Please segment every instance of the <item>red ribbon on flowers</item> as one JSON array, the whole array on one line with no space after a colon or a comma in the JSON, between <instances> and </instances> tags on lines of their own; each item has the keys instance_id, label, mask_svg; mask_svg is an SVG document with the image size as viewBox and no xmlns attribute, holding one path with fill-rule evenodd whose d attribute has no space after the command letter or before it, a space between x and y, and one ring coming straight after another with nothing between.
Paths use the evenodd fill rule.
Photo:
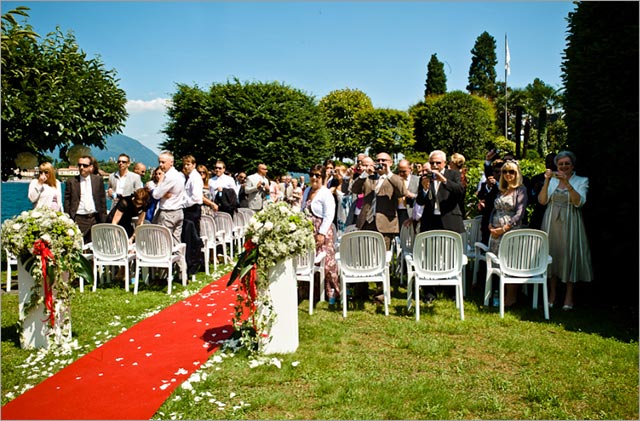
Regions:
<instances>
[{"instance_id":1,"label":"red ribbon on flowers","mask_svg":"<svg viewBox=\"0 0 640 421\"><path fill-rule=\"evenodd\" d=\"M45 297L44 298L46 308L49 312L49 320L53 328L55 321L52 287L47 280L47 260L54 261L54 256L47 244L44 240L39 239L34 242L33 254L41 257L41 263L43 275L43 284Z\"/></svg>"},{"instance_id":2,"label":"red ribbon on flowers","mask_svg":"<svg viewBox=\"0 0 640 421\"><path fill-rule=\"evenodd\" d=\"M253 264L252 268L245 276L245 278L248 282L248 292L250 297L251 307L251 314L255 313L256 309L255 301L257 297L257 285L256 283L257 279L257 275L256 264ZM248 252L257 247L251 240L247 240L244 245L245 251Z\"/></svg>"}]
</instances>

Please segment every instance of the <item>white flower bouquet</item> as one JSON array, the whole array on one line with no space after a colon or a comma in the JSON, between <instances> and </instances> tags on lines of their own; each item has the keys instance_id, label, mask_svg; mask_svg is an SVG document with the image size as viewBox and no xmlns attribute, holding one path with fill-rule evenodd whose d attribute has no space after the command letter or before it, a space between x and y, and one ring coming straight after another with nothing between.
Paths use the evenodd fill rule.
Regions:
<instances>
[{"instance_id":1,"label":"white flower bouquet","mask_svg":"<svg viewBox=\"0 0 640 421\"><path fill-rule=\"evenodd\" d=\"M74 221L67 214L45 207L41 207L29 211L25 211L13 218L5 221L2 225L1 232L3 247L18 258L34 279L35 283L31 293L31 297L25 308L25 312L41 303L45 302L45 311L49 312L48 317L53 325L53 314L51 301L54 295L57 300L68 300L73 292L70 282L80 276L92 282L93 277L90 265L86 258L82 255L82 235ZM39 292L43 287L45 292L43 297Z\"/></svg>"},{"instance_id":2,"label":"white flower bouquet","mask_svg":"<svg viewBox=\"0 0 640 421\"><path fill-rule=\"evenodd\" d=\"M264 342L269 336L269 331L275 317L270 310L271 306L268 291L269 284L268 271L280 261L306 252L310 248L314 248L313 225L311 221L304 213L295 210L285 202L270 203L251 218L246 234L245 251L240 254L227 286L232 285L237 279L241 279L241 289L238 295L238 303L233 321L237 336L234 342L246 347L252 352L259 351ZM249 308L249 317L244 317L245 308ZM261 311L257 311L259 306Z\"/></svg>"}]
</instances>

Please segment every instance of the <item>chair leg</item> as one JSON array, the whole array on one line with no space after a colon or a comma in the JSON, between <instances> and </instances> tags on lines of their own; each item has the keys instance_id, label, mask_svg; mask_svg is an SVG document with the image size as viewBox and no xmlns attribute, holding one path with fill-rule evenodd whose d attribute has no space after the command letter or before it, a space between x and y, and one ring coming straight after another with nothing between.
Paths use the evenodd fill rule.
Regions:
<instances>
[{"instance_id":1,"label":"chair leg","mask_svg":"<svg viewBox=\"0 0 640 421\"><path fill-rule=\"evenodd\" d=\"M96 292L97 288L98 275L98 271L97 267L98 265L94 262L93 270L94 280L92 291L95 292Z\"/></svg>"},{"instance_id":2,"label":"chair leg","mask_svg":"<svg viewBox=\"0 0 640 421\"><path fill-rule=\"evenodd\" d=\"M341 284L342 304L343 308L343 318L347 318L347 303L346 292L347 294L346 287L346 282L342 281Z\"/></svg>"},{"instance_id":3,"label":"chair leg","mask_svg":"<svg viewBox=\"0 0 640 421\"><path fill-rule=\"evenodd\" d=\"M420 319L420 309L419 288L420 290L419 284L418 286L416 282L415 289L415 311L416 321L419 321Z\"/></svg>"},{"instance_id":4,"label":"chair leg","mask_svg":"<svg viewBox=\"0 0 640 421\"><path fill-rule=\"evenodd\" d=\"M136 264L135 276L134 291L134 295L137 295L139 286L140 278L140 268L138 264Z\"/></svg>"},{"instance_id":5,"label":"chair leg","mask_svg":"<svg viewBox=\"0 0 640 421\"><path fill-rule=\"evenodd\" d=\"M463 288L459 286L457 288L456 286L457 294L457 295L459 299L459 304L460 316L461 320L464 320L464 303Z\"/></svg>"},{"instance_id":6,"label":"chair leg","mask_svg":"<svg viewBox=\"0 0 640 421\"><path fill-rule=\"evenodd\" d=\"M485 290L484 305L487 306L489 305L489 301L491 297L492 283L492 273L489 266L487 266L487 271L485 285Z\"/></svg>"},{"instance_id":7,"label":"chair leg","mask_svg":"<svg viewBox=\"0 0 640 421\"><path fill-rule=\"evenodd\" d=\"M309 281L309 315L313 315L313 305L314 291L315 279L315 275L314 271L311 271L311 277Z\"/></svg>"},{"instance_id":8,"label":"chair leg","mask_svg":"<svg viewBox=\"0 0 640 421\"><path fill-rule=\"evenodd\" d=\"M532 307L533 309L537 309L538 307L538 289L539 285L538 284L534 284L533 287L533 299L532 297L533 302Z\"/></svg>"},{"instance_id":9,"label":"chair leg","mask_svg":"<svg viewBox=\"0 0 640 421\"><path fill-rule=\"evenodd\" d=\"M543 298L543 304L545 320L549 320L549 308L547 288L547 283L543 282L542 286ZM546 277L547 276L543 277L546 278Z\"/></svg>"},{"instance_id":10,"label":"chair leg","mask_svg":"<svg viewBox=\"0 0 640 421\"><path fill-rule=\"evenodd\" d=\"M499 299L500 317L504 319L504 287L504 283L502 279L500 279L499 286Z\"/></svg>"}]
</instances>

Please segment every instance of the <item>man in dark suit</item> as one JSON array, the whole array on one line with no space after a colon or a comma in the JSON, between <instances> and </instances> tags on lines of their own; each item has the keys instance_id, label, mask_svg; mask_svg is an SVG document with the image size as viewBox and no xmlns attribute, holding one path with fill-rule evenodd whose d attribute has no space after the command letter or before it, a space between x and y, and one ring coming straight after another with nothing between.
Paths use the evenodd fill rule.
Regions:
<instances>
[{"instance_id":1,"label":"man in dark suit","mask_svg":"<svg viewBox=\"0 0 640 421\"><path fill-rule=\"evenodd\" d=\"M429 165L423 175L416 200L416 204L424 206L421 221L420 232L441 229L453 231L461 234L465 232L463 217L463 211L460 207L464 197L465 189L461 182L461 176L458 170L446 168L446 155L443 151L435 150L429 156ZM431 286L428 293L424 295L428 303L436 298L436 289Z\"/></svg>"},{"instance_id":2,"label":"man in dark suit","mask_svg":"<svg viewBox=\"0 0 640 421\"><path fill-rule=\"evenodd\" d=\"M104 183L101 176L93 173L93 158L90 156L83 156L78 159L79 175L67 180L65 189L64 200L64 208L74 222L75 221L83 235L85 243L91 242L91 227L96 224L105 222L107 214L106 207L106 194L104 188Z\"/></svg>"},{"instance_id":3,"label":"man in dark suit","mask_svg":"<svg viewBox=\"0 0 640 421\"><path fill-rule=\"evenodd\" d=\"M436 150L429 155L430 173L423 175L416 200L417 204L424 206L421 222L420 232L432 230L443 229L461 233L465 232L463 217L463 210L459 208L465 191L461 181L460 171L446 168L446 154L442 151Z\"/></svg>"}]
</instances>

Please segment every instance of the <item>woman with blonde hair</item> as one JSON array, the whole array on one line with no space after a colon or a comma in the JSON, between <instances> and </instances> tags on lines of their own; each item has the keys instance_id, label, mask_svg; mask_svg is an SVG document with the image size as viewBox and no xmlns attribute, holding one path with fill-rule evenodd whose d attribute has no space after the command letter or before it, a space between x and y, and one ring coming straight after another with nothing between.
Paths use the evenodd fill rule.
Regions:
<instances>
[{"instance_id":1,"label":"woman with blonde hair","mask_svg":"<svg viewBox=\"0 0 640 421\"><path fill-rule=\"evenodd\" d=\"M48 207L56 211L63 211L63 198L61 188L61 184L56 178L56 171L52 164L48 162L40 163L38 179L31 180L28 191L28 198L33 203L34 208L41 207Z\"/></svg>"},{"instance_id":2,"label":"woman with blonde hair","mask_svg":"<svg viewBox=\"0 0 640 421\"><path fill-rule=\"evenodd\" d=\"M202 214L212 216L214 216L217 209L217 205L215 204L214 199L209 188L209 181L210 177L208 168L204 165L200 164L195 167L202 179L203 183L203 203L201 207L202 210Z\"/></svg>"},{"instance_id":3,"label":"woman with blonde hair","mask_svg":"<svg viewBox=\"0 0 640 421\"><path fill-rule=\"evenodd\" d=\"M517 162L511 160L505 162L501 169L501 174L499 182L499 192L494 202L494 208L489 218L489 230L490 234L489 243L489 249L497 255L501 239L504 233L521 227L523 218L526 214L527 198L527 190L523 183L523 177ZM509 307L515 303L517 296L517 285L509 284L506 288L505 306Z\"/></svg>"}]
</instances>

